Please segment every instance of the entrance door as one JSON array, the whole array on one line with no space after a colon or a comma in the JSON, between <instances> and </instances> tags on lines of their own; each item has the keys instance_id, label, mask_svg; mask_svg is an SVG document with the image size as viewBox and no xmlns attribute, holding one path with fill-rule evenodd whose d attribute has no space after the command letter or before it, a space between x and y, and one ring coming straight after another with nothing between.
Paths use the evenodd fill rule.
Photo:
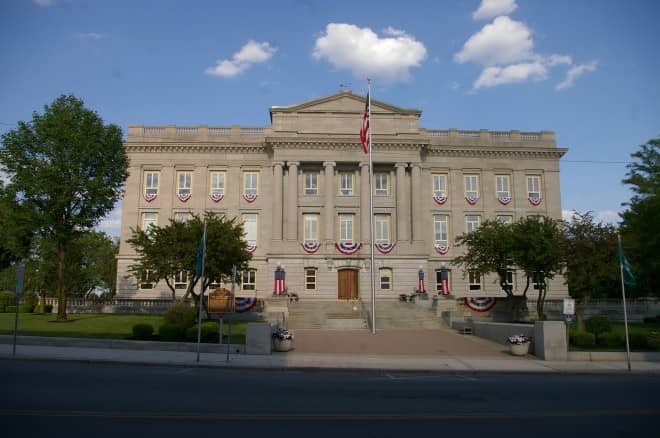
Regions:
<instances>
[{"instance_id":1,"label":"entrance door","mask_svg":"<svg viewBox=\"0 0 660 438\"><path fill-rule=\"evenodd\" d=\"M338 271L338 300L349 300L358 298L358 270L350 269L343 269Z\"/></svg>"}]
</instances>

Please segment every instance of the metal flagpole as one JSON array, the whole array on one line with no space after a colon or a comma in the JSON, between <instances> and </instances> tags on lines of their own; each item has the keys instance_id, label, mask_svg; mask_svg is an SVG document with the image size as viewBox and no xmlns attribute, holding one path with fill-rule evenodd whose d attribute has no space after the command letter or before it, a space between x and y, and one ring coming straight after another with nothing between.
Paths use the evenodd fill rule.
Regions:
<instances>
[{"instance_id":1,"label":"metal flagpole","mask_svg":"<svg viewBox=\"0 0 660 438\"><path fill-rule=\"evenodd\" d=\"M372 319L371 324L372 330L372 334L376 333L375 300L376 300L375 289L375 277L374 244L374 222L372 178L373 174L372 147L372 125L371 108L370 79L368 79L368 100L369 122L368 135L369 157L369 184L370 206L370 217L369 221L370 227L370 240L371 280L371 297L372 305L371 311Z\"/></svg>"},{"instance_id":2,"label":"metal flagpole","mask_svg":"<svg viewBox=\"0 0 660 438\"><path fill-rule=\"evenodd\" d=\"M630 350L629 342L628 323L627 318L626 297L625 293L624 270L623 261L621 257L623 253L622 248L621 237L619 233L617 233L618 245L620 256L620 271L623 303L625 336L626 343L627 363L628 371L631 371Z\"/></svg>"},{"instance_id":3,"label":"metal flagpole","mask_svg":"<svg viewBox=\"0 0 660 438\"><path fill-rule=\"evenodd\" d=\"M207 227L207 223L205 219L202 241L202 255L201 264L200 287L199 309L198 316L198 328L197 345L197 349L196 362L200 362L200 350L202 318L202 311L204 295L204 275L205 255L206 249Z\"/></svg>"}]
</instances>

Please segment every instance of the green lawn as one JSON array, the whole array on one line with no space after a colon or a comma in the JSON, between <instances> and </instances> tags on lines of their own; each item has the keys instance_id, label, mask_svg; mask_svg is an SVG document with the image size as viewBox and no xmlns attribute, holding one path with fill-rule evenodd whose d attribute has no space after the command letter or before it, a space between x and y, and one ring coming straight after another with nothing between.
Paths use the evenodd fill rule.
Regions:
<instances>
[{"instance_id":1,"label":"green lawn","mask_svg":"<svg viewBox=\"0 0 660 438\"><path fill-rule=\"evenodd\" d=\"M164 318L160 315L107 314L68 314L69 322L55 322L56 314L19 314L18 335L64 337L114 339L130 339L132 335L132 328L135 324L142 323L151 324L156 334ZM245 343L246 322L242 321L232 322L232 343ZM0 313L0 334L12 334L14 325L14 313ZM224 333L228 334L228 322L224 323Z\"/></svg>"},{"instance_id":2,"label":"green lawn","mask_svg":"<svg viewBox=\"0 0 660 438\"><path fill-rule=\"evenodd\" d=\"M660 339L660 325L656 323L649 324L645 323L629 323L628 326L630 336L635 333L643 333L648 339L657 344L657 340ZM579 347L571 343L570 350L577 351L625 351L625 343L619 346L614 346L596 345L592 347ZM622 339L625 335L625 328L623 322L611 322L611 332L618 334ZM655 351L658 349L651 346L645 348L639 348L631 344L631 351ZM576 330L576 324L571 322L571 330Z\"/></svg>"}]
</instances>

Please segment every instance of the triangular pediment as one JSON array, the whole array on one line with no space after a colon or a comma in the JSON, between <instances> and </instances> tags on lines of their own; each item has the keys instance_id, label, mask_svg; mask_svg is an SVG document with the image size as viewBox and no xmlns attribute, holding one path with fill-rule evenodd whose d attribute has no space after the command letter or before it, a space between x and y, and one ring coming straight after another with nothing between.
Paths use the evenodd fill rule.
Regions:
<instances>
[{"instance_id":1,"label":"triangular pediment","mask_svg":"<svg viewBox=\"0 0 660 438\"><path fill-rule=\"evenodd\" d=\"M342 91L338 93L301 103L287 106L274 106L270 108L271 115L278 112L289 113L314 113L318 112L329 113L364 113L366 101L366 96L354 94L349 91ZM409 115L415 115L419 117L422 111L415 109L410 109L398 107L390 104L372 99L371 102L371 113Z\"/></svg>"}]
</instances>

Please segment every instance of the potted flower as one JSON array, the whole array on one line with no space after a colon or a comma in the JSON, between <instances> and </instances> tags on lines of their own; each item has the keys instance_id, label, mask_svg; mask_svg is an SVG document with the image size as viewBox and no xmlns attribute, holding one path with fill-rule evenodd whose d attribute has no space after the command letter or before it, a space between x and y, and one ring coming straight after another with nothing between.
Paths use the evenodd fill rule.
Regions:
<instances>
[{"instance_id":1,"label":"potted flower","mask_svg":"<svg viewBox=\"0 0 660 438\"><path fill-rule=\"evenodd\" d=\"M282 352L290 351L293 347L293 339L294 337L291 331L279 328L273 332L273 342L274 350Z\"/></svg>"},{"instance_id":2,"label":"potted flower","mask_svg":"<svg viewBox=\"0 0 660 438\"><path fill-rule=\"evenodd\" d=\"M520 334L509 337L507 340L511 348L512 355L520 356L524 356L529 352L529 348L532 338L521 334Z\"/></svg>"}]
</instances>

